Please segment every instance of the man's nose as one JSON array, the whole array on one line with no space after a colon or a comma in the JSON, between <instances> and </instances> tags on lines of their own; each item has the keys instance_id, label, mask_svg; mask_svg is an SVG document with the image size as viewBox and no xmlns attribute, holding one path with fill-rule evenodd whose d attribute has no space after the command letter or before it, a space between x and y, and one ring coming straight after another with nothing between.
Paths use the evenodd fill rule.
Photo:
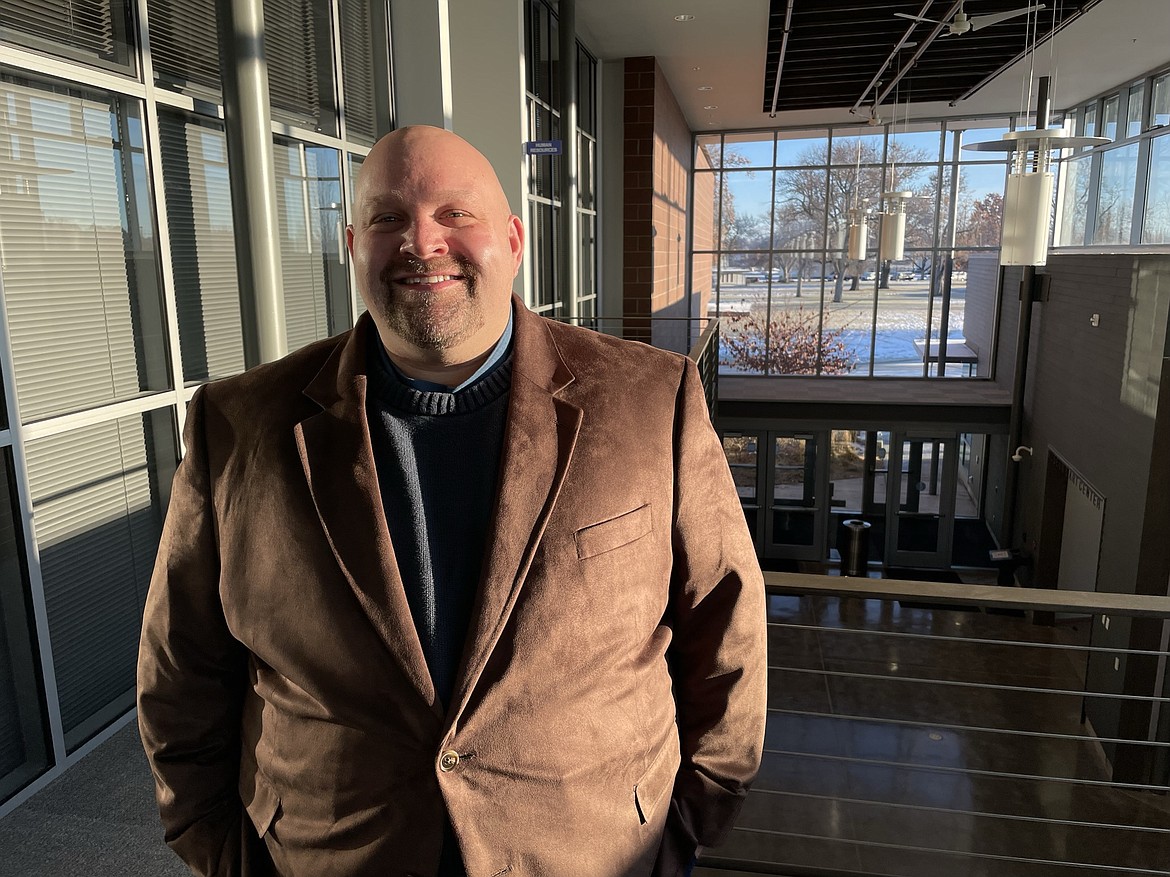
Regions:
<instances>
[{"instance_id":1,"label":"man's nose","mask_svg":"<svg viewBox=\"0 0 1170 877\"><path fill-rule=\"evenodd\" d=\"M428 218L420 218L412 222L404 232L401 248L402 252L421 258L425 258L437 255L443 255L447 253L446 230L442 225Z\"/></svg>"}]
</instances>

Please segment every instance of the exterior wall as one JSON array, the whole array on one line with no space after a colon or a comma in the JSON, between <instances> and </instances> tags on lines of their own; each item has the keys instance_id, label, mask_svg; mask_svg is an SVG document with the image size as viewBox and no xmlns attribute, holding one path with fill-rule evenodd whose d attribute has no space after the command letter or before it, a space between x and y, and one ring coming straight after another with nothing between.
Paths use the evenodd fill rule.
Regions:
<instances>
[{"instance_id":1,"label":"exterior wall","mask_svg":"<svg viewBox=\"0 0 1170 877\"><path fill-rule=\"evenodd\" d=\"M688 187L690 170L691 134L673 93L653 57L625 59L624 159L624 202L623 283L624 315L627 336L653 341L658 345L685 352L688 346L685 322L656 325L651 335L649 317L689 317L686 272Z\"/></svg>"}]
</instances>

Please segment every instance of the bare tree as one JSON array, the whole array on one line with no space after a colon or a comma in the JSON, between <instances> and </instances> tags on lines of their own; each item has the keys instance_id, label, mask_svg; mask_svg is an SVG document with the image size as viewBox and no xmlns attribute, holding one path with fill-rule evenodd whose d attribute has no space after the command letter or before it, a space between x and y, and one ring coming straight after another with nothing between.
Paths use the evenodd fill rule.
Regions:
<instances>
[{"instance_id":1,"label":"bare tree","mask_svg":"<svg viewBox=\"0 0 1170 877\"><path fill-rule=\"evenodd\" d=\"M786 209L802 215L818 230L827 217L826 259L822 273L831 266L834 279L833 302L841 302L845 276L851 272L856 277L858 264L847 259L845 249L849 209L868 199L870 206L880 206L880 195L887 187L913 191L921 186L922 178L930 169L918 164L927 160L928 154L922 149L893 140L886 159L891 168L889 179L883 170L883 156L875 137L834 139L831 152L831 172L822 166L823 156L819 148L811 147L797 159L804 166L785 173L778 181L776 200L777 214Z\"/></svg>"},{"instance_id":2,"label":"bare tree","mask_svg":"<svg viewBox=\"0 0 1170 877\"><path fill-rule=\"evenodd\" d=\"M767 322L750 315L728 317L721 335L722 363L749 373L785 375L843 374L851 371L857 361L857 356L847 344L841 330L829 329L819 332L816 312L799 309L781 311Z\"/></svg>"}]
</instances>

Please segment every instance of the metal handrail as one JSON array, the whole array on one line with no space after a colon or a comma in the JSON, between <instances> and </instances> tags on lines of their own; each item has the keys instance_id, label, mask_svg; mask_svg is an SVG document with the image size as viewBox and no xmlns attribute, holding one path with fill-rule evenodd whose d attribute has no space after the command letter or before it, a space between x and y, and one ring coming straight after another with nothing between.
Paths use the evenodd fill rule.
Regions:
<instances>
[{"instance_id":1,"label":"metal handrail","mask_svg":"<svg viewBox=\"0 0 1170 877\"><path fill-rule=\"evenodd\" d=\"M889 579L843 577L798 573L766 572L764 578L768 593L791 595L846 597L895 600L924 600L938 605L965 606L1089 614L1122 614L1134 617L1170 618L1170 596L1160 596L1027 588Z\"/></svg>"},{"instance_id":2,"label":"metal handrail","mask_svg":"<svg viewBox=\"0 0 1170 877\"><path fill-rule=\"evenodd\" d=\"M1079 874L1168 875L1159 863L1170 839L1170 808L1157 803L1167 788L1161 775L1117 774L1097 763L1109 746L1144 747L1151 759L1164 761L1170 740L1155 730L1158 712L1169 700L1159 671L1151 690L1110 692L1085 679L1083 689L1073 681L1093 655L1166 659L1165 631L1160 648L1093 644L1080 621L1107 616L1170 622L1170 596L1008 587L991 585L765 572L765 586L777 614L768 627L813 637L813 653L798 652L769 660L769 679L775 681L780 702L769 703L769 718L779 722L764 755L773 770L749 796L758 805L735 831L742 847L712 850L700 860L701 872L789 877L866 877L889 872L890 861L931 855L940 872L974 862L989 873L1006 863ZM769 821L767 814L803 809L812 800L831 803L898 830L913 826L921 816L942 818L941 826L963 831L964 819L1024 826L1013 830L1019 837L1032 823L1054 826L1072 836L1089 829L1118 837L1103 858L1076 849L1006 846L970 827L970 842L880 834L873 828ZM1023 806L1013 798L958 802L904 791L960 783L1029 783L1019 795L1053 795L1054 805ZM1102 698L1112 703L1146 703L1150 710L1150 738L1121 736L1086 722L1085 705ZM971 733L974 748L951 757L920 758L916 750L881 748L892 740L901 744L929 732L933 741ZM904 642L916 661L925 653L914 651L918 642L929 642L943 670L937 674L913 665L869 668L875 656L897 655ZM1034 751L1048 740L1062 742L1050 761L998 760L984 748L990 734L1008 751ZM1006 673L975 660L970 670L949 666L948 642L960 650L993 648ZM1038 724L1012 710L1020 697L1060 699L1062 706ZM1131 822L1126 807L1114 802L1101 811L1065 810L1058 804L1072 800L1138 803L1157 816ZM910 611L952 610L926 624L920 619L901 628L897 611L890 617L872 605L900 601ZM1023 662L1036 650L1050 650L1052 671L1031 677L1012 667L1016 647ZM1031 614L1066 618L1063 634L1028 636ZM953 610L1008 610L1005 615L949 630ZM788 842L820 844L831 859L796 851L791 862L761 860L784 857ZM854 769L888 778L870 788L863 779L856 794L842 772ZM859 749L830 742L830 720L844 740L863 731L874 739ZM823 771L839 778L822 788L799 778ZM881 707L851 699L858 692L881 693ZM915 698L928 690L936 706L925 713ZM851 614L831 608L844 602L871 607ZM988 714L962 711L982 695ZM778 729L790 718L799 723L791 739ZM1078 659L1067 671L1061 670L1061 650ZM800 766L791 785L778 779ZM996 712L996 698L1006 698L1003 715ZM810 743L809 728L827 736ZM872 732L876 724L894 731Z\"/></svg>"}]
</instances>

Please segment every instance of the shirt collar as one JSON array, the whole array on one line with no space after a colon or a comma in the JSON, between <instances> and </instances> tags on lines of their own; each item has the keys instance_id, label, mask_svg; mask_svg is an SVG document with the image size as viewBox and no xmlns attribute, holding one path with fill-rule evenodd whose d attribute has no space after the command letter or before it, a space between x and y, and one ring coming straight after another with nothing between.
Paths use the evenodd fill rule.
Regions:
<instances>
[{"instance_id":1,"label":"shirt collar","mask_svg":"<svg viewBox=\"0 0 1170 877\"><path fill-rule=\"evenodd\" d=\"M493 371L502 362L509 350L513 332L513 312L510 306L508 322L502 335L483 364L467 379L454 388L439 383L408 377L392 361L382 343L378 342L377 346L384 365L406 385L421 392L433 392L456 393L473 385Z\"/></svg>"}]
</instances>

